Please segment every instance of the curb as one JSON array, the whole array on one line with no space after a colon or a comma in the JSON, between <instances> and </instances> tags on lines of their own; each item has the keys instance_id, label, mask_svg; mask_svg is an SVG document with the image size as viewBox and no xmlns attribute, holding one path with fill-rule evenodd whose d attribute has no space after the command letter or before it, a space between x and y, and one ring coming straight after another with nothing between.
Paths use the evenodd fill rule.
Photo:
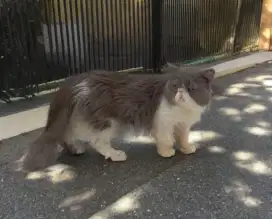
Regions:
<instances>
[{"instance_id":1,"label":"curb","mask_svg":"<svg viewBox=\"0 0 272 219\"><path fill-rule=\"evenodd\" d=\"M257 64L250 64L242 66L241 66L234 68L227 69L222 71L219 71L215 73L215 78L220 78L231 74L236 73L241 71L255 66Z\"/></svg>"},{"instance_id":2,"label":"curb","mask_svg":"<svg viewBox=\"0 0 272 219\"><path fill-rule=\"evenodd\" d=\"M215 70L216 74L215 73L215 78L219 78L225 76L253 67L258 64L264 63L268 61L272 60L272 52L259 52L250 55L232 60L219 64L210 67L213 68Z\"/></svg>"}]
</instances>

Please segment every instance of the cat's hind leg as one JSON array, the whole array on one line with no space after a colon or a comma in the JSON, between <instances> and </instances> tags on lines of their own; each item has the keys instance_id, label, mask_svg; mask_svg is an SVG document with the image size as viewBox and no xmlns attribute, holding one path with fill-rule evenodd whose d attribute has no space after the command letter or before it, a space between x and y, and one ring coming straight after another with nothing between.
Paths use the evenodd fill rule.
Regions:
<instances>
[{"instance_id":1,"label":"cat's hind leg","mask_svg":"<svg viewBox=\"0 0 272 219\"><path fill-rule=\"evenodd\" d=\"M112 140L115 136L116 131L114 127L112 125L111 127L99 132L95 131L95 137L93 137L90 141L92 148L93 148L98 152L106 158L104 159L109 159L109 158L113 161L125 161L127 158L127 156L125 152L120 150L118 150L112 147L111 142Z\"/></svg>"},{"instance_id":2,"label":"cat's hind leg","mask_svg":"<svg viewBox=\"0 0 272 219\"><path fill-rule=\"evenodd\" d=\"M127 158L127 156L125 152L121 150L114 149L108 141L103 139L98 139L95 144L92 144L92 147L98 152L106 158L104 159L109 159L109 158L113 161L125 161Z\"/></svg>"},{"instance_id":3,"label":"cat's hind leg","mask_svg":"<svg viewBox=\"0 0 272 219\"><path fill-rule=\"evenodd\" d=\"M65 148L73 155L81 155L85 153L86 149L82 142L81 142L77 140L75 135L73 131L74 131L71 126L68 126L68 127L63 140L62 145Z\"/></svg>"},{"instance_id":4,"label":"cat's hind leg","mask_svg":"<svg viewBox=\"0 0 272 219\"><path fill-rule=\"evenodd\" d=\"M124 161L128 158L127 157L126 153L120 150L113 148L111 142L113 138L115 138L118 132L118 126L117 122L113 121L97 120L90 123L83 122L83 123L77 125L77 135L80 139L84 141L89 142L90 146L107 159L111 159L113 161Z\"/></svg>"}]
</instances>

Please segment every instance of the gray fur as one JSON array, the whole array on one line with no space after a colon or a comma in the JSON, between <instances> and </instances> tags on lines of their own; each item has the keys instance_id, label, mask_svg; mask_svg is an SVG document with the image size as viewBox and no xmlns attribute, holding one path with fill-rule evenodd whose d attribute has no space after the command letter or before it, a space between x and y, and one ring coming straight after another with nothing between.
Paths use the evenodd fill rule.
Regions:
<instances>
[{"instance_id":1,"label":"gray fur","mask_svg":"<svg viewBox=\"0 0 272 219\"><path fill-rule=\"evenodd\" d=\"M56 93L50 105L47 121L44 131L38 139L30 146L23 163L23 169L32 170L43 168L54 163L60 154L57 145L61 145L71 150L68 146L72 143L66 141L67 130L72 118L80 118L96 131L101 132L111 127L113 119L123 126L128 126L150 132L154 121L154 117L162 98L165 97L169 104L175 105L173 100L177 92L177 89L183 87L198 105L203 106L209 104L212 94L212 83L214 75L214 69L209 69L203 70L188 74L179 74L179 69L175 68L173 71L177 74L164 74L160 75L150 74L143 74L139 75L100 70L76 75L69 78L64 82ZM72 116L76 113L79 116Z\"/></svg>"}]
</instances>

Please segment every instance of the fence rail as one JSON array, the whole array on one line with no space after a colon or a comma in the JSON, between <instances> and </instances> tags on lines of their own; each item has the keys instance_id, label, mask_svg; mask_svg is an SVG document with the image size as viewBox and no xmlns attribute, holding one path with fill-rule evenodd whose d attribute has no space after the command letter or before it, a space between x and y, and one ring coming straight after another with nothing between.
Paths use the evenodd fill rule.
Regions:
<instances>
[{"instance_id":1,"label":"fence rail","mask_svg":"<svg viewBox=\"0 0 272 219\"><path fill-rule=\"evenodd\" d=\"M0 98L9 101L11 97L23 96L28 97L39 92L40 84L63 78L73 74L99 68L114 70L121 70L140 67L160 71L161 59L175 62L184 62L222 54L230 55L242 51L246 48L256 48L258 37L262 0L232 0L228 1L208 0L61 0L1 0L0 5Z\"/></svg>"}]
</instances>

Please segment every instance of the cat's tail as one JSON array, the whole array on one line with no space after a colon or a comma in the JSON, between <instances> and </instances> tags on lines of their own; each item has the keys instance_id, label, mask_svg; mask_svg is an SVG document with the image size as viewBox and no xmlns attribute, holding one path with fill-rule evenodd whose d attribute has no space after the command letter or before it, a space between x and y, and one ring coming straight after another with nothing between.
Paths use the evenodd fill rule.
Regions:
<instances>
[{"instance_id":1,"label":"cat's tail","mask_svg":"<svg viewBox=\"0 0 272 219\"><path fill-rule=\"evenodd\" d=\"M60 88L56 93L50 105L48 113L47 120L45 128L45 131L49 131L55 124L56 122L59 118L61 115L63 122L64 125L68 121L71 113L70 113L72 106L70 105L72 96L72 93L70 89L66 87L62 87L64 88ZM66 113L65 114L65 115L62 114Z\"/></svg>"},{"instance_id":2,"label":"cat's tail","mask_svg":"<svg viewBox=\"0 0 272 219\"><path fill-rule=\"evenodd\" d=\"M47 122L44 130L38 138L28 147L26 152L21 159L16 162L16 170L23 172L30 172L45 168L55 164L58 158L63 150L65 145L63 141L64 136L69 122L69 100L71 95L69 90L65 88L61 88L61 89L57 91L50 105L48 113Z\"/></svg>"},{"instance_id":3,"label":"cat's tail","mask_svg":"<svg viewBox=\"0 0 272 219\"><path fill-rule=\"evenodd\" d=\"M60 144L59 139L56 139L55 136L47 132L43 132L27 149L26 153L15 163L15 167L17 171L26 172L30 172L40 170L55 164L63 149L62 145Z\"/></svg>"}]
</instances>

